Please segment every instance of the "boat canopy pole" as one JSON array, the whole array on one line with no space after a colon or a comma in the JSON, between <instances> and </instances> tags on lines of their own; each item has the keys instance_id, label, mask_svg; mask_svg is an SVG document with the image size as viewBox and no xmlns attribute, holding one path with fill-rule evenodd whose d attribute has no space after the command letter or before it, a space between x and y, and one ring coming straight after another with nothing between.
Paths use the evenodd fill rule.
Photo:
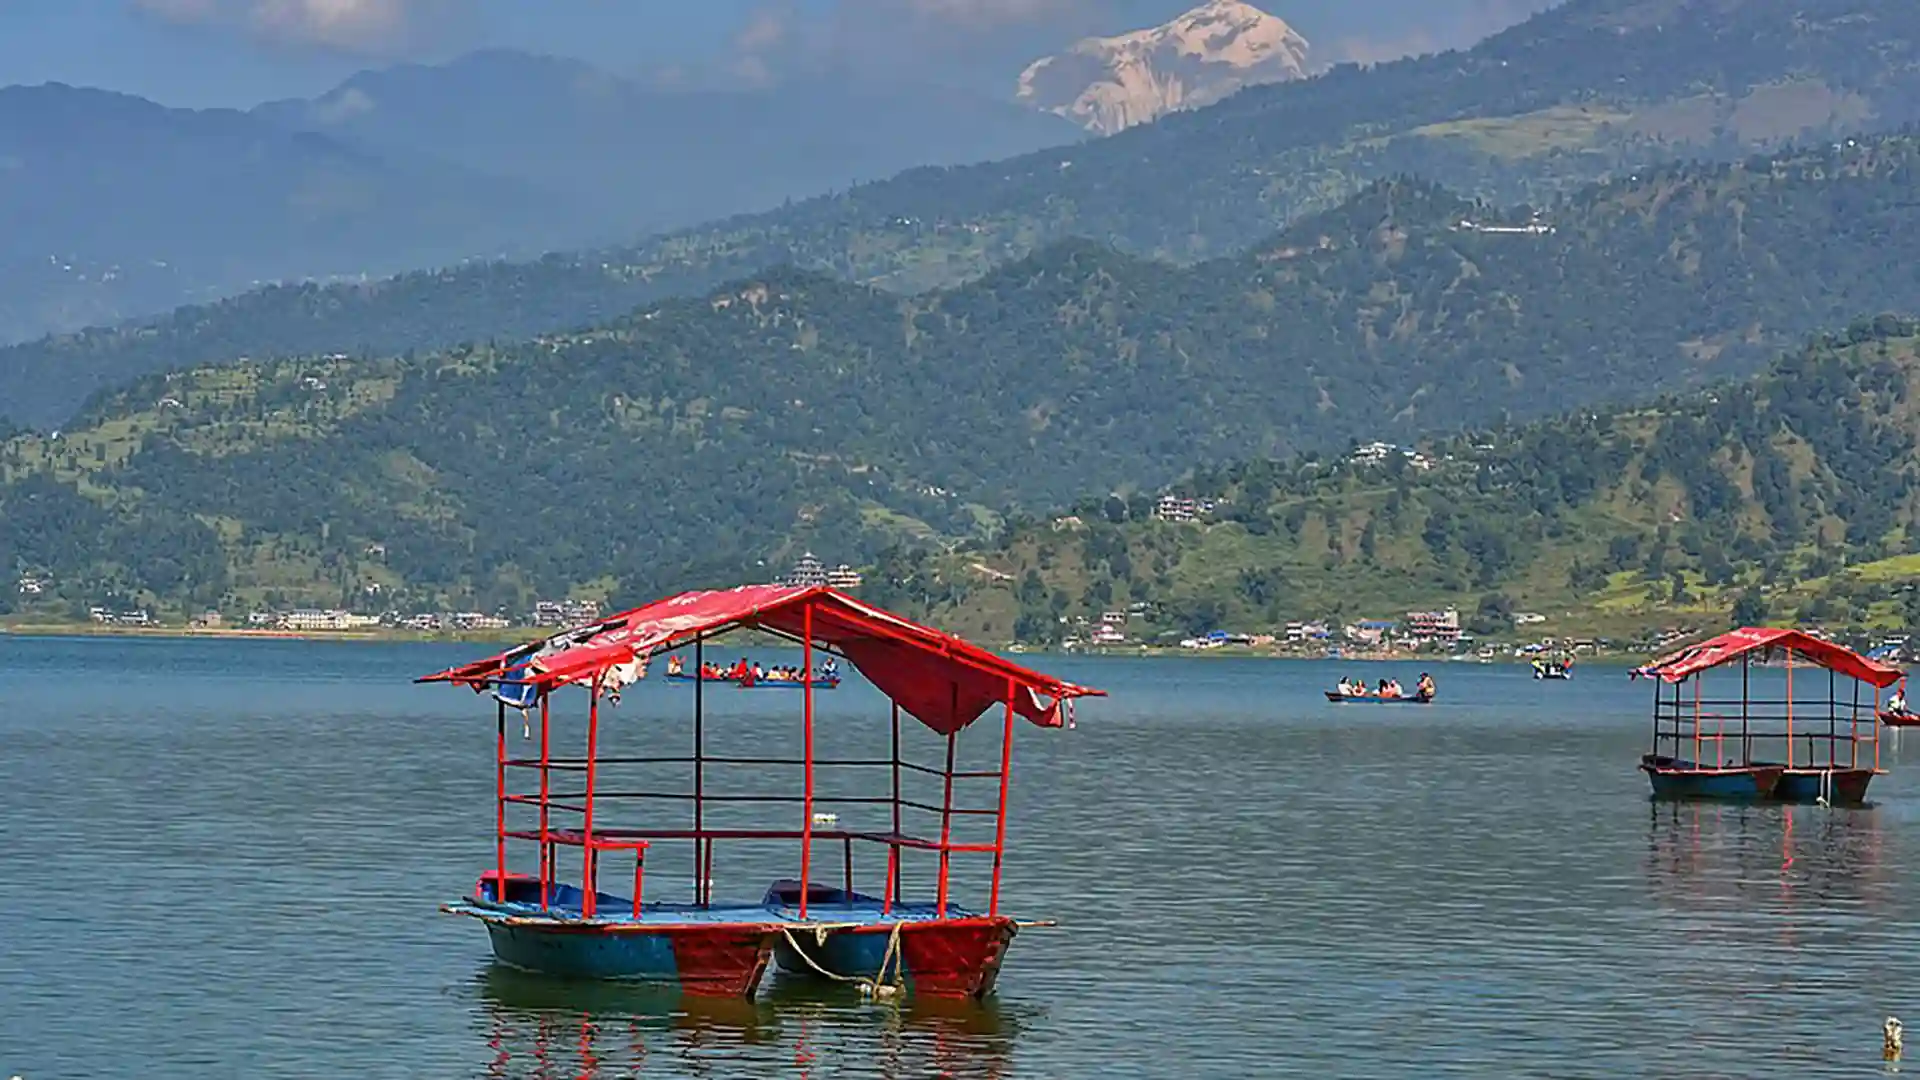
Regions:
<instances>
[{"instance_id":1,"label":"boat canopy pole","mask_svg":"<svg viewBox=\"0 0 1920 1080\"><path fill-rule=\"evenodd\" d=\"M1794 650L1789 646L1786 650L1786 686L1785 719L1787 768L1791 769L1795 767L1793 736L1793 708L1794 702L1793 679L1793 662Z\"/></svg>"},{"instance_id":2,"label":"boat canopy pole","mask_svg":"<svg viewBox=\"0 0 1920 1080\"><path fill-rule=\"evenodd\" d=\"M595 857L593 826L597 745L597 725L602 675L596 672L591 683L587 739L583 834L583 889L582 912L584 918L594 918L596 904Z\"/></svg>"},{"instance_id":3,"label":"boat canopy pole","mask_svg":"<svg viewBox=\"0 0 1920 1080\"><path fill-rule=\"evenodd\" d=\"M1742 688L1741 711L1742 737L1742 765L1752 765L1752 749L1749 706L1750 698L1751 653L1743 653L1742 658Z\"/></svg>"},{"instance_id":4,"label":"boat canopy pole","mask_svg":"<svg viewBox=\"0 0 1920 1080\"><path fill-rule=\"evenodd\" d=\"M550 752L550 694L541 694L541 744L539 825L540 835L539 867L540 881L540 906L543 911L549 908L554 875L549 818L551 789L550 784L551 757Z\"/></svg>"},{"instance_id":5,"label":"boat canopy pole","mask_svg":"<svg viewBox=\"0 0 1920 1080\"><path fill-rule=\"evenodd\" d=\"M939 856L937 898L937 918L946 918L949 893L949 872L951 845L951 829L956 733L949 733L946 738L946 749L944 771L943 802L941 812L941 837L939 847ZM957 714L957 684L954 688L955 705L954 710Z\"/></svg>"},{"instance_id":6,"label":"boat canopy pole","mask_svg":"<svg viewBox=\"0 0 1920 1080\"><path fill-rule=\"evenodd\" d=\"M507 804L506 781L506 706L504 701L497 701L496 786L496 865L497 871L495 900L504 904L507 899L506 843L506 808Z\"/></svg>"},{"instance_id":7,"label":"boat canopy pole","mask_svg":"<svg viewBox=\"0 0 1920 1080\"><path fill-rule=\"evenodd\" d=\"M695 835L693 839L693 894L695 904L704 907L709 901L706 882L710 872L706 865L707 856L710 846L702 843L704 798L704 735L703 728L705 671L703 638L694 642L695 671L693 732L694 742L693 781L693 825Z\"/></svg>"},{"instance_id":8,"label":"boat canopy pole","mask_svg":"<svg viewBox=\"0 0 1920 1080\"><path fill-rule=\"evenodd\" d=\"M894 702L891 709L892 841L889 845L887 886L883 899L883 914L890 914L893 906L899 899L901 883L901 849L898 841L902 834L901 768L900 738L901 734L900 707Z\"/></svg>"},{"instance_id":9,"label":"boat canopy pole","mask_svg":"<svg viewBox=\"0 0 1920 1080\"><path fill-rule=\"evenodd\" d=\"M996 829L988 916L997 916L1006 832L1006 820L1011 760L1011 743L1014 733L1016 685L1010 678L1007 684L1007 692L1000 771L999 796L996 814Z\"/></svg>"},{"instance_id":10,"label":"boat canopy pole","mask_svg":"<svg viewBox=\"0 0 1920 1080\"><path fill-rule=\"evenodd\" d=\"M808 896L811 890L809 875L813 824L814 776L814 699L812 653L813 604L809 602L802 609L803 633L803 728L804 780L801 848L799 918L805 921L808 911Z\"/></svg>"},{"instance_id":11,"label":"boat canopy pole","mask_svg":"<svg viewBox=\"0 0 1920 1080\"><path fill-rule=\"evenodd\" d=\"M1830 769L1838 764L1834 742L1837 737L1837 674L1829 667L1829 740L1827 746L1829 760L1827 764Z\"/></svg>"}]
</instances>

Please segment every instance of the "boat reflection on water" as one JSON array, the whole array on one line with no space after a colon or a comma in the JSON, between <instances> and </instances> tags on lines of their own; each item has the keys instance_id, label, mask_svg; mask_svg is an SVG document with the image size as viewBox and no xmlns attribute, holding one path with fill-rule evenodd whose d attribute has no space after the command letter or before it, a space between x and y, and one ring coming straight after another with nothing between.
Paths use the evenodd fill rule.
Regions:
<instances>
[{"instance_id":1,"label":"boat reflection on water","mask_svg":"<svg viewBox=\"0 0 1920 1080\"><path fill-rule=\"evenodd\" d=\"M806 1076L851 1072L888 1077L948 1076L993 1078L1009 1075L1014 1044L1023 1026L1018 1010L990 997L985 1001L908 998L900 1003L876 1004L851 989L772 980L757 999L687 997L662 988L602 981L566 980L522 972L496 963L477 976L477 1008L486 1039L485 1076L502 1077L736 1076L749 1073Z\"/></svg>"},{"instance_id":2,"label":"boat reflection on water","mask_svg":"<svg viewBox=\"0 0 1920 1080\"><path fill-rule=\"evenodd\" d=\"M1753 927L1735 914L1761 915L1780 932L1779 944L1792 949L1830 937L1837 943L1846 939L1831 919L1836 908L1870 915L1891 912L1891 885L1884 868L1881 811L1875 808L1829 809L1812 807L1652 802L1647 868L1649 883L1658 901L1704 938L1698 944L1731 943Z\"/></svg>"}]
</instances>

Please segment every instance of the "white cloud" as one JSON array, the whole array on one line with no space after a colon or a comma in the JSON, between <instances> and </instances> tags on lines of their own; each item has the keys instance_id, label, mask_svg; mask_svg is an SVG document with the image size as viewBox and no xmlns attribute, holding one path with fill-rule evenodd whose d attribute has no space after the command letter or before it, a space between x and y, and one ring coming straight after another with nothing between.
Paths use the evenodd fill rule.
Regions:
<instances>
[{"instance_id":1,"label":"white cloud","mask_svg":"<svg viewBox=\"0 0 1920 1080\"><path fill-rule=\"evenodd\" d=\"M171 22L242 29L268 41L380 55L413 44L417 35L467 5L468 0L131 0L135 8Z\"/></svg>"}]
</instances>

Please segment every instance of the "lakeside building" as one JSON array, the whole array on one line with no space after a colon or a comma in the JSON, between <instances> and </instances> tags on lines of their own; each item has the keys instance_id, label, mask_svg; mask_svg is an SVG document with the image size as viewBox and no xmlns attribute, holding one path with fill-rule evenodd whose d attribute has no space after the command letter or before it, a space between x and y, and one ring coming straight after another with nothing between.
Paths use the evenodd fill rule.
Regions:
<instances>
[{"instance_id":1,"label":"lakeside building","mask_svg":"<svg viewBox=\"0 0 1920 1080\"><path fill-rule=\"evenodd\" d=\"M279 628L292 631L344 631L378 627L381 621L379 616L357 614L338 609L297 609L281 614L276 621Z\"/></svg>"},{"instance_id":2,"label":"lakeside building","mask_svg":"<svg viewBox=\"0 0 1920 1080\"><path fill-rule=\"evenodd\" d=\"M1398 625L1391 620L1361 620L1344 628L1344 636L1351 641L1365 645L1378 645L1388 638Z\"/></svg>"},{"instance_id":3,"label":"lakeside building","mask_svg":"<svg viewBox=\"0 0 1920 1080\"><path fill-rule=\"evenodd\" d=\"M569 600L565 601L537 601L531 616L532 624L537 627L554 626L572 626L592 621L598 618L600 613L600 603L588 600Z\"/></svg>"},{"instance_id":4,"label":"lakeside building","mask_svg":"<svg viewBox=\"0 0 1920 1080\"><path fill-rule=\"evenodd\" d=\"M861 573L845 563L829 568L810 551L804 553L790 572L776 583L789 586L812 587L825 586L844 590L858 588L864 580Z\"/></svg>"},{"instance_id":5,"label":"lakeside building","mask_svg":"<svg viewBox=\"0 0 1920 1080\"><path fill-rule=\"evenodd\" d=\"M1408 612L1405 622L1407 636L1417 642L1451 645L1460 639L1462 632L1457 609L1448 608L1443 610Z\"/></svg>"}]
</instances>

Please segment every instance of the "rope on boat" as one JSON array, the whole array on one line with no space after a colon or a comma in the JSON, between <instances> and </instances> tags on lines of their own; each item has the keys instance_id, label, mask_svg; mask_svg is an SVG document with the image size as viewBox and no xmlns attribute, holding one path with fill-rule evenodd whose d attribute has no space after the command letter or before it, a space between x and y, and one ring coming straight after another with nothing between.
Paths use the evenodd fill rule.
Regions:
<instances>
[{"instance_id":1,"label":"rope on boat","mask_svg":"<svg viewBox=\"0 0 1920 1080\"><path fill-rule=\"evenodd\" d=\"M781 931L791 949L797 954L817 973L832 980L854 984L864 997L879 999L891 998L905 990L900 949L902 923L895 921L890 931L887 946L875 977L871 980L837 973L826 969L809 955L794 938L791 928L782 926ZM813 927L816 946L824 946L829 931L840 927L822 924ZM893 978L888 980L888 967L893 967Z\"/></svg>"}]
</instances>

